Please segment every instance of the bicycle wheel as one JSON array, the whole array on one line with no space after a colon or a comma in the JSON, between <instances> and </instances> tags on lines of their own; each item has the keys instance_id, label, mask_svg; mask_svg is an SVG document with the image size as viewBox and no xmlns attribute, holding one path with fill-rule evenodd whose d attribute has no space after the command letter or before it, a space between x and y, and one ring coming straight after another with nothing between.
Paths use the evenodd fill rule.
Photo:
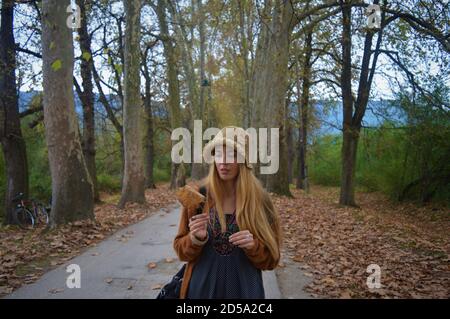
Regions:
<instances>
[{"instance_id":1,"label":"bicycle wheel","mask_svg":"<svg viewBox=\"0 0 450 319\"><path fill-rule=\"evenodd\" d=\"M35 221L33 216L31 212L27 209L23 207L22 207L15 209L14 215L14 219L15 223L19 225L22 229L31 229L34 227Z\"/></svg>"}]
</instances>

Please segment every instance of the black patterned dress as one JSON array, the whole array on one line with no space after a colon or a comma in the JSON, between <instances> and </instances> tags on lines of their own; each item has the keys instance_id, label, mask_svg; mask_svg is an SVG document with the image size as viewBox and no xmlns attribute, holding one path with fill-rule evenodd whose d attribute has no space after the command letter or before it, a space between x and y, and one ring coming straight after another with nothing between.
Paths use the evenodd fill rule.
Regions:
<instances>
[{"instance_id":1,"label":"black patterned dress","mask_svg":"<svg viewBox=\"0 0 450 319\"><path fill-rule=\"evenodd\" d=\"M228 240L229 236L239 230L236 220L236 213L226 214L227 230L224 234L221 230L218 216L214 207L209 210L210 220L215 223L208 223L208 230L209 238L205 245L199 258L193 269L192 276L189 283L187 299L227 299L234 298L239 299L243 298L252 299L264 299L265 297L261 270L254 267L242 249L232 244Z\"/></svg>"}]
</instances>

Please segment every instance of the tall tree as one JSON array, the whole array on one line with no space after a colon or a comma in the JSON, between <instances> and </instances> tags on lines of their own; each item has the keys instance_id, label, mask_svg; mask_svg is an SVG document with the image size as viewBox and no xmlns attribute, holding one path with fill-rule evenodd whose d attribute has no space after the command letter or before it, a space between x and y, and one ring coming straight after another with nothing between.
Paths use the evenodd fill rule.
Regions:
<instances>
[{"instance_id":1,"label":"tall tree","mask_svg":"<svg viewBox=\"0 0 450 319\"><path fill-rule=\"evenodd\" d=\"M205 107L206 103L205 98L206 88L205 81L207 81L205 70L206 47L205 18L203 6L203 0L196 0L191 0L191 5L193 20L198 29L199 39L199 73L196 79L196 85L199 90L199 97L197 110L194 112L195 116L194 120L201 120L203 124L206 124ZM204 163L196 163L193 161L191 168L191 177L195 179L202 179L207 173L207 165ZM194 32L193 23L191 30L192 40L194 37ZM193 146L194 153L196 151L194 145Z\"/></svg>"},{"instance_id":2,"label":"tall tree","mask_svg":"<svg viewBox=\"0 0 450 319\"><path fill-rule=\"evenodd\" d=\"M79 219L93 218L93 189L92 182L85 163L80 141L78 124L74 104L73 79L74 52L72 30L67 24L67 9L70 4L70 0L42 0L42 39L43 63L44 114L45 129L52 183L52 207L51 222L52 226Z\"/></svg>"},{"instance_id":3,"label":"tall tree","mask_svg":"<svg viewBox=\"0 0 450 319\"><path fill-rule=\"evenodd\" d=\"M293 18L294 13L291 1L266 1L264 10L261 14L262 24L257 46L252 83L252 97L250 102L254 112L251 126L256 127L279 128L279 169L276 174L264 175L260 176L266 188L270 191L280 194L290 195L288 179L287 150L287 138L285 107L285 100L288 84L288 62L291 32L298 21Z\"/></svg>"},{"instance_id":4,"label":"tall tree","mask_svg":"<svg viewBox=\"0 0 450 319\"><path fill-rule=\"evenodd\" d=\"M343 204L349 204L354 205L354 171L356 159L356 154L359 130L352 130L351 124L353 112L353 99L351 83L351 7L342 5L342 55L341 84L343 107L343 134L342 159L341 188L340 202Z\"/></svg>"},{"instance_id":5,"label":"tall tree","mask_svg":"<svg viewBox=\"0 0 450 319\"><path fill-rule=\"evenodd\" d=\"M177 57L173 40L173 38L169 37L169 30L166 15L166 1L162 0L158 0L156 10L160 28L160 36L163 41L164 54L167 65L166 69L168 84L168 96L169 112L171 129L173 130L181 126L180 93L178 77ZM171 181L170 188L173 189L179 185L179 181L177 181L177 175L179 180L184 180L184 176L180 175L178 171L181 164L176 164L172 162L171 173ZM201 97L203 97L203 89L202 92Z\"/></svg>"},{"instance_id":6,"label":"tall tree","mask_svg":"<svg viewBox=\"0 0 450 319\"><path fill-rule=\"evenodd\" d=\"M146 188L156 188L154 180L153 166L154 164L154 123L152 105L151 80L149 69L147 62L149 50L153 47L150 45L148 45L145 50L143 56L143 73L145 80L145 96L144 100L145 110L145 123L146 121L145 130L146 132L144 140L145 160L145 178Z\"/></svg>"},{"instance_id":7,"label":"tall tree","mask_svg":"<svg viewBox=\"0 0 450 319\"><path fill-rule=\"evenodd\" d=\"M7 185L6 186L5 209L6 216L5 221L8 224L13 222L12 217L14 207L12 200L17 193L21 192L28 196L28 170L25 143L21 131L16 83L16 58L15 43L13 31L14 21L14 0L3 0L1 10L0 47L0 140L5 160Z\"/></svg>"},{"instance_id":8,"label":"tall tree","mask_svg":"<svg viewBox=\"0 0 450 319\"><path fill-rule=\"evenodd\" d=\"M239 33L240 39L239 43L241 55L243 62L243 72L244 82L242 96L244 102L242 106L243 110L242 123L242 127L247 128L251 126L251 121L250 96L250 87L251 71L253 52L252 53L253 33L253 27L252 25L253 21L252 17L253 1L237 1L239 16ZM252 57L249 57L250 53Z\"/></svg>"},{"instance_id":9,"label":"tall tree","mask_svg":"<svg viewBox=\"0 0 450 319\"><path fill-rule=\"evenodd\" d=\"M308 109L311 81L311 69L312 47L312 30L309 30L305 36L305 42L304 55L302 59L302 68L300 77L302 84L301 89L299 84L300 78L297 82L297 89L299 97L298 105L299 121L299 131L298 154L298 177L296 183L296 188L303 189L308 193L309 187L306 158L307 151L308 115ZM296 64L297 74L299 73L298 64Z\"/></svg>"},{"instance_id":10,"label":"tall tree","mask_svg":"<svg viewBox=\"0 0 450 319\"><path fill-rule=\"evenodd\" d=\"M200 118L204 124L205 116L205 97L206 89L205 91L206 86L204 85L207 80L205 70L206 46L205 39L206 41L205 32L205 16L203 6L203 0L197 0L197 11L198 27L200 46L200 54L199 58L200 68L199 84L200 90Z\"/></svg>"},{"instance_id":11,"label":"tall tree","mask_svg":"<svg viewBox=\"0 0 450 319\"><path fill-rule=\"evenodd\" d=\"M343 133L342 158L340 204L353 206L356 205L354 197L355 180L356 160L359 137L362 125L362 120L366 110L380 49L382 37L382 28L378 30L369 28L366 31L359 78L359 82L356 101L352 92L352 60L351 56L352 44L352 10L351 3L345 0L341 0L342 16L342 57L341 84L343 107ZM375 49L372 48L373 37L378 31L378 37ZM382 22L384 22L384 14L382 14ZM378 4L378 0L373 3Z\"/></svg>"},{"instance_id":12,"label":"tall tree","mask_svg":"<svg viewBox=\"0 0 450 319\"><path fill-rule=\"evenodd\" d=\"M197 17L197 19L193 18L191 23L186 22L182 15L177 8L177 1L168 1L168 8L172 16L173 23L175 26L175 35L177 44L181 54L181 63L188 89L190 112L191 117L190 122L191 128L190 128L193 133L193 125L195 120L203 120L203 113L200 100L201 80L196 74L195 70L196 64L194 60L193 37L195 26L204 23L203 17L194 14L196 9L194 0L191 0L191 5L192 15ZM208 170L204 169L208 166L199 163L195 163L193 159L191 167L191 178L196 179L202 179ZM191 38L190 40L186 28L187 25L191 25L190 34L191 32ZM202 30L202 40L205 41L205 36ZM200 42L200 46L205 45ZM192 149L195 151L193 145Z\"/></svg>"},{"instance_id":13,"label":"tall tree","mask_svg":"<svg viewBox=\"0 0 450 319\"><path fill-rule=\"evenodd\" d=\"M82 103L83 111L83 125L82 144L83 152L88 170L93 183L95 200L99 200L99 194L97 184L95 157L96 153L95 140L95 128L94 105L95 98L94 96L92 78L92 68L93 60L91 48L91 36L88 31L87 11L87 7L91 5L89 0L77 0L76 2L80 9L81 26L78 30L80 49L82 53L81 64L81 74L83 91L77 84L77 92Z\"/></svg>"},{"instance_id":14,"label":"tall tree","mask_svg":"<svg viewBox=\"0 0 450 319\"><path fill-rule=\"evenodd\" d=\"M142 132L141 125L141 108L140 85L140 60L141 56L140 47L140 32L141 0L125 0L124 3L126 18L125 45L124 86L123 126L124 134L124 147L125 163L121 198L119 203L119 207L124 207L127 202L145 203L145 176L143 158L143 144L141 136Z\"/></svg>"}]
</instances>

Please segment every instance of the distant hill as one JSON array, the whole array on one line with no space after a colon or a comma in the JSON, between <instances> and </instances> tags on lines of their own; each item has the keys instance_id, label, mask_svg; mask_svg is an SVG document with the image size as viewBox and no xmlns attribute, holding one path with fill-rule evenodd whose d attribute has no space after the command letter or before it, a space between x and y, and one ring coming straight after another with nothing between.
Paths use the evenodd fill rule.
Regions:
<instances>
[{"instance_id":1,"label":"distant hill","mask_svg":"<svg viewBox=\"0 0 450 319\"><path fill-rule=\"evenodd\" d=\"M317 116L319 117L322 124L318 134L334 134L339 133L342 126L342 101L332 101L320 100L313 102L317 111ZM403 117L398 108L395 108L394 101L389 100L377 101L370 101L363 120L363 126L378 127L387 119L401 122ZM19 105L20 111L24 111L34 96L41 92L35 91L28 92L20 92L19 97ZM167 118L168 114L164 107L159 103L155 103L154 112L154 117ZM81 101L75 93L75 103L76 111L81 119L82 114L82 108ZM106 116L103 105L98 100L98 95L96 95L95 107L97 112ZM117 96L113 95L107 95L107 99L112 103L113 107L118 108L120 103ZM291 116L297 119L297 104L291 104Z\"/></svg>"},{"instance_id":2,"label":"distant hill","mask_svg":"<svg viewBox=\"0 0 450 319\"><path fill-rule=\"evenodd\" d=\"M318 133L321 134L335 134L341 132L343 118L342 105L342 101L332 101L321 100L313 102L316 110L316 115L321 123L321 127ZM376 101L369 101L363 120L363 126L374 127L379 127L387 119L392 121L401 122L403 121L404 117L400 111L395 105L395 101L389 100L378 100ZM297 118L297 104L291 106L292 111L291 116Z\"/></svg>"},{"instance_id":3,"label":"distant hill","mask_svg":"<svg viewBox=\"0 0 450 319\"><path fill-rule=\"evenodd\" d=\"M27 92L20 92L19 97L19 107L20 111L26 110L28 105L34 96L41 93L40 91L31 91ZM75 107L78 114L81 115L82 113L82 105L80 100L77 94L75 92ZM117 97L113 95L107 95L107 99L112 103L113 107L116 106L117 107L119 102ZM99 109L103 110L103 106L101 104L98 100L98 95L96 95L96 98L95 107Z\"/></svg>"},{"instance_id":4,"label":"distant hill","mask_svg":"<svg viewBox=\"0 0 450 319\"><path fill-rule=\"evenodd\" d=\"M19 92L19 109L21 112L27 109L30 102L34 96L42 93L39 91L31 91L27 92ZM154 102L154 106L153 113L155 117L166 118L168 115L163 106L158 102ZM113 108L118 109L120 105L119 97L115 95L106 95L106 97L111 104ZM96 112L106 116L106 113L103 106L99 100L99 96L97 93L95 96L95 106ZM82 117L82 105L80 100L77 94L75 92L75 108L78 116Z\"/></svg>"}]
</instances>

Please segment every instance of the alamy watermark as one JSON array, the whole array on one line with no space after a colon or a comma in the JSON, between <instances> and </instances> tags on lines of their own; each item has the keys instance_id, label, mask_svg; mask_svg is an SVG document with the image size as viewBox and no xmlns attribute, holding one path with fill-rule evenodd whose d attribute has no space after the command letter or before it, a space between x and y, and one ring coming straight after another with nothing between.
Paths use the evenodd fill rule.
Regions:
<instances>
[{"instance_id":1,"label":"alamy watermark","mask_svg":"<svg viewBox=\"0 0 450 319\"><path fill-rule=\"evenodd\" d=\"M66 267L66 272L70 273L66 280L66 286L70 289L72 289L77 288L77 289L81 288L81 269L79 265L77 264L70 264L70 265Z\"/></svg>"},{"instance_id":2,"label":"alamy watermark","mask_svg":"<svg viewBox=\"0 0 450 319\"><path fill-rule=\"evenodd\" d=\"M192 137L190 131L186 128L177 128L172 131L171 138L172 141L179 141L173 147L171 153L172 162L177 164L184 163L196 163L200 164L204 161L209 164L213 163L215 159L211 152L203 155L203 141L208 140L216 135L221 133L219 129L214 127L208 128L203 132L201 120L194 120L193 155L192 152ZM269 138L269 129L260 127L257 131L255 128L248 128L246 131L248 135L248 150L245 149L250 164L260 163L260 174L276 174L279 168L279 128L271 128ZM235 128L226 128L225 134L225 138L235 141L236 145L244 145L247 143L241 140L246 137L236 134ZM232 147L227 144L226 149L226 162L231 162L234 155L229 151ZM245 156L239 152L237 154L237 163L245 163ZM222 149L222 145L217 145L214 149L216 153ZM268 154L268 145L270 141L270 154Z\"/></svg>"},{"instance_id":3,"label":"alamy watermark","mask_svg":"<svg viewBox=\"0 0 450 319\"><path fill-rule=\"evenodd\" d=\"M73 29L77 29L81 28L81 10L79 6L77 4L73 3L73 4L68 5L66 9L66 12L71 14L67 17L66 23L67 27Z\"/></svg>"},{"instance_id":4,"label":"alamy watermark","mask_svg":"<svg viewBox=\"0 0 450 319\"><path fill-rule=\"evenodd\" d=\"M374 28L379 29L381 26L381 9L379 5L377 4L370 4L366 9L365 13L367 16L367 26L370 28Z\"/></svg>"},{"instance_id":5,"label":"alamy watermark","mask_svg":"<svg viewBox=\"0 0 450 319\"><path fill-rule=\"evenodd\" d=\"M367 267L366 272L371 274L367 277L366 285L367 284L368 289L377 289L381 288L381 267L377 264L371 264Z\"/></svg>"},{"instance_id":6,"label":"alamy watermark","mask_svg":"<svg viewBox=\"0 0 450 319\"><path fill-rule=\"evenodd\" d=\"M366 9L365 13L367 16L367 26L370 28L375 28L379 29L381 26L381 7L377 4L369 4ZM75 3L71 3L71 4L67 6L66 12L70 14L67 19L67 27L74 29L79 29L81 26L81 11L79 6Z\"/></svg>"}]
</instances>

